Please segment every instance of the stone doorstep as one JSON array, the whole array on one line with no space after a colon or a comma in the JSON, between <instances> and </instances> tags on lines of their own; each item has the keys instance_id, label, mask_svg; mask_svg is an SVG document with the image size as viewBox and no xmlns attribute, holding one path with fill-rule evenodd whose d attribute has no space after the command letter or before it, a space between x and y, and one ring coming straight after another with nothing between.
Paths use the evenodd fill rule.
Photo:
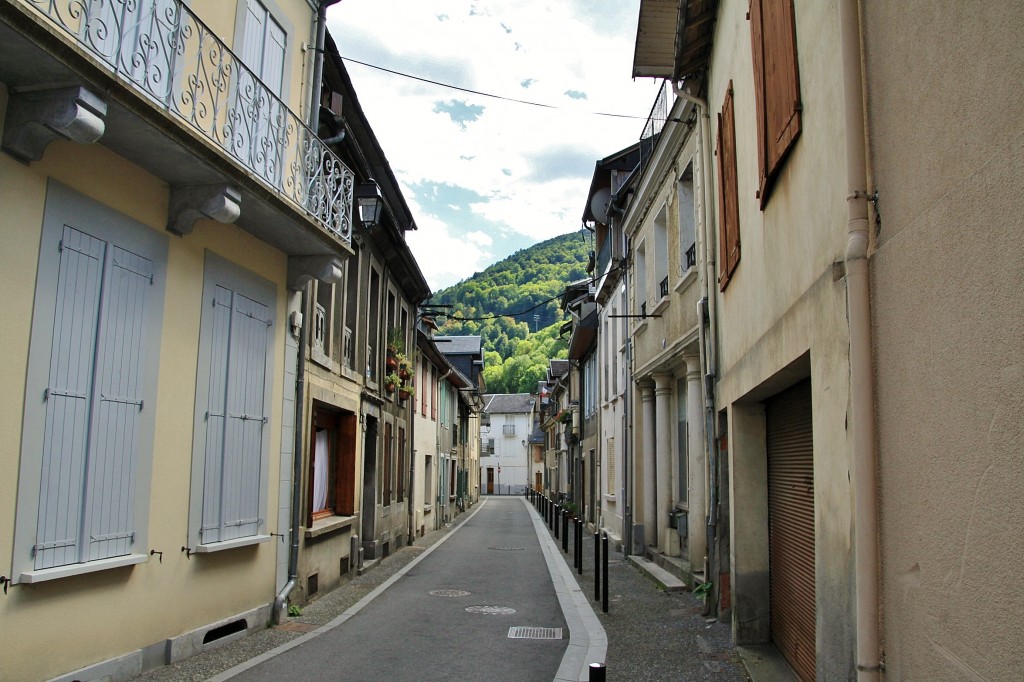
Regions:
<instances>
[{"instance_id":1,"label":"stone doorstep","mask_svg":"<svg viewBox=\"0 0 1024 682\"><path fill-rule=\"evenodd\" d=\"M647 577L653 581L661 589L667 592L678 592L687 590L686 584L681 580L656 564L644 558L635 555L631 555L627 558L635 566Z\"/></svg>"}]
</instances>

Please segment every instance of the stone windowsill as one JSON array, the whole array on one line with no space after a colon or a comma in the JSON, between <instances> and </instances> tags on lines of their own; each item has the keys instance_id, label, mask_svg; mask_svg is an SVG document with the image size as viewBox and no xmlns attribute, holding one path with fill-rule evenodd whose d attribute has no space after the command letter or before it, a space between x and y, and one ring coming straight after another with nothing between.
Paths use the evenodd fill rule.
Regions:
<instances>
[{"instance_id":1,"label":"stone windowsill","mask_svg":"<svg viewBox=\"0 0 1024 682\"><path fill-rule=\"evenodd\" d=\"M304 538L311 539L345 529L349 528L353 524L357 517L355 516L329 516L314 521L311 527L306 528L304 532Z\"/></svg>"}]
</instances>

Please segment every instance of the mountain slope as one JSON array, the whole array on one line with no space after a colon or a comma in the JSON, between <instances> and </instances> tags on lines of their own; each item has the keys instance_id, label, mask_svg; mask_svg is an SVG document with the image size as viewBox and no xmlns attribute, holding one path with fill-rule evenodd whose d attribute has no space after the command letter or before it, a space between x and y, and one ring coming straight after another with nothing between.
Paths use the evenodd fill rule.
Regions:
<instances>
[{"instance_id":1,"label":"mountain slope","mask_svg":"<svg viewBox=\"0 0 1024 682\"><path fill-rule=\"evenodd\" d=\"M452 305L446 311L448 318L438 317L443 323L438 333L444 335L478 335L482 336L485 353L485 377L488 392L532 392L536 390L536 382L544 376L548 360L553 357L565 357L565 341L558 338L558 329L565 320L559 299L567 283L586 278L586 265L592 248L587 233L576 232L550 239L519 251L463 281L436 293L427 305Z\"/></svg>"}]
</instances>

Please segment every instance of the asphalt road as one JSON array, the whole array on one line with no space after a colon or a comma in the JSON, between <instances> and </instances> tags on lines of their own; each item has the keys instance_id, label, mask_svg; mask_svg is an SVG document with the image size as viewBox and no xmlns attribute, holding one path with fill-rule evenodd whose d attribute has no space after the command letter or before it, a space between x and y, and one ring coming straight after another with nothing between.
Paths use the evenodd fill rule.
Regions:
<instances>
[{"instance_id":1,"label":"asphalt road","mask_svg":"<svg viewBox=\"0 0 1024 682\"><path fill-rule=\"evenodd\" d=\"M551 680L555 678L570 640L568 628L531 514L520 497L489 498L459 527L392 582L316 633L296 640L222 676L240 681L281 680ZM550 629L562 629L559 639L509 638L510 628L529 628L529 636L551 636Z\"/></svg>"}]
</instances>

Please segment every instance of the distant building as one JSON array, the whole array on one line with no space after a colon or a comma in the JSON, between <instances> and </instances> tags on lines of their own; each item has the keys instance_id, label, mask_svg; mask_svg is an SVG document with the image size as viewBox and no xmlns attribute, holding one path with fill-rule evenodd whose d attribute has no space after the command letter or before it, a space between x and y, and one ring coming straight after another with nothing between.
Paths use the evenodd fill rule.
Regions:
<instances>
[{"instance_id":1,"label":"distant building","mask_svg":"<svg viewBox=\"0 0 1024 682\"><path fill-rule=\"evenodd\" d=\"M529 479L531 468L531 439L533 428L536 397L528 393L512 394L492 394L484 396L484 411L488 416L490 424L481 429L481 445L480 472L483 494L522 494L531 483Z\"/></svg>"}]
</instances>

